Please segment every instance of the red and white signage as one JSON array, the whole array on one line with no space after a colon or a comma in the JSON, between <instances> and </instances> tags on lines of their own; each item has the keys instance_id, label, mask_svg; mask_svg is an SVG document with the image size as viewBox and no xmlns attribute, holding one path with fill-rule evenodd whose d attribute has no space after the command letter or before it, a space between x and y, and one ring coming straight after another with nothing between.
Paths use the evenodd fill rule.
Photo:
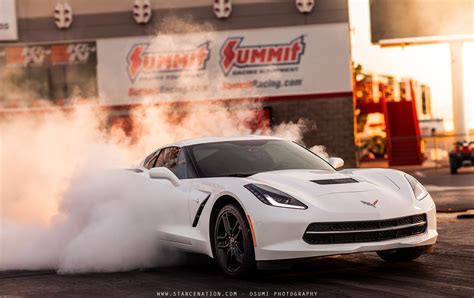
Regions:
<instances>
[{"instance_id":1,"label":"red and white signage","mask_svg":"<svg viewBox=\"0 0 474 298\"><path fill-rule=\"evenodd\" d=\"M0 47L3 50L4 54L5 65L9 67L46 67L50 65L62 65L85 64L96 64L96 47L95 42L86 42L82 43L60 44L47 45L15 46Z\"/></svg>"},{"instance_id":2,"label":"red and white signage","mask_svg":"<svg viewBox=\"0 0 474 298\"><path fill-rule=\"evenodd\" d=\"M299 65L301 57L304 52L305 43L304 42L304 36L301 36L290 42L285 44L265 45L250 45L246 46L241 44L245 37L233 38L227 39L221 48L221 56L220 65L223 70L225 75L227 75L233 67L243 68L252 67L259 67L285 65Z\"/></svg>"},{"instance_id":3,"label":"red and white signage","mask_svg":"<svg viewBox=\"0 0 474 298\"><path fill-rule=\"evenodd\" d=\"M213 99L247 98L307 94L351 92L349 35L347 23L328 24L266 29L256 29L241 31L223 31L207 33L199 33L99 40L97 44L99 93L105 104L120 104L137 103L145 98L152 101L167 101Z\"/></svg>"},{"instance_id":4,"label":"red and white signage","mask_svg":"<svg viewBox=\"0 0 474 298\"><path fill-rule=\"evenodd\" d=\"M128 69L127 70L131 80L135 81L139 75L148 73L175 72L204 70L210 55L209 44L207 41L206 43L188 51L166 52L159 52L149 51L149 44L138 44L133 46L127 58Z\"/></svg>"}]
</instances>

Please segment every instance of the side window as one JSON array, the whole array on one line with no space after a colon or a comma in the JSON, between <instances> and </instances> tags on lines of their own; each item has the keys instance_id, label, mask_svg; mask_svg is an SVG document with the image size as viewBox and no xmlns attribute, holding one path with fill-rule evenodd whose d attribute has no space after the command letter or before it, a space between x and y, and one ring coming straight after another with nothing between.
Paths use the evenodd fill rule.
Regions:
<instances>
[{"instance_id":1,"label":"side window","mask_svg":"<svg viewBox=\"0 0 474 298\"><path fill-rule=\"evenodd\" d=\"M171 171L177 175L177 172L176 172L178 164L178 158L180 150L180 148L176 147L169 147L171 148L167 148L165 158L165 164L164 166L171 170Z\"/></svg>"},{"instance_id":2,"label":"side window","mask_svg":"<svg viewBox=\"0 0 474 298\"><path fill-rule=\"evenodd\" d=\"M176 174L178 178L183 179L189 178L188 177L188 172L186 160L185 156L185 152L184 150L180 150L178 157L178 160L175 174Z\"/></svg>"},{"instance_id":3,"label":"side window","mask_svg":"<svg viewBox=\"0 0 474 298\"><path fill-rule=\"evenodd\" d=\"M166 148L161 150L154 167L164 167L165 165L165 157L167 152L169 148Z\"/></svg>"},{"instance_id":4,"label":"side window","mask_svg":"<svg viewBox=\"0 0 474 298\"><path fill-rule=\"evenodd\" d=\"M143 163L145 166L150 160L151 159L156 155L156 151L152 152L151 154L146 157Z\"/></svg>"},{"instance_id":5,"label":"side window","mask_svg":"<svg viewBox=\"0 0 474 298\"><path fill-rule=\"evenodd\" d=\"M177 147L170 147L162 150L159 155L156 163L154 167L166 167L175 174L178 178L183 179L187 179L187 168L185 156L184 152L181 148Z\"/></svg>"},{"instance_id":6,"label":"side window","mask_svg":"<svg viewBox=\"0 0 474 298\"><path fill-rule=\"evenodd\" d=\"M144 167L148 169L150 169L155 166L154 165L157 159L157 155L159 153L155 153L157 154L154 154L155 155L149 158L146 159L148 160L145 160L145 164Z\"/></svg>"}]
</instances>

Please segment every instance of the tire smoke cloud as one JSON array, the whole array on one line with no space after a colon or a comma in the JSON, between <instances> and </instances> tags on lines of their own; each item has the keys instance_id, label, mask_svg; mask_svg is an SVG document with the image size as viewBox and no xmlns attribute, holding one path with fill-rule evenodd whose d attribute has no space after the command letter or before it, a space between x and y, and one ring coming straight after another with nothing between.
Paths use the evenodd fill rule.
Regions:
<instances>
[{"instance_id":1,"label":"tire smoke cloud","mask_svg":"<svg viewBox=\"0 0 474 298\"><path fill-rule=\"evenodd\" d=\"M155 234L155 229L172 214L160 206L160 197L166 197L165 189L150 189L144 178L130 171L118 170L135 166L143 158L161 145L184 139L213 136L235 136L253 134L275 135L301 142L303 132L311 126L305 119L294 123L285 123L272 128L263 127L255 132L248 124L257 117L256 113L261 107L260 102L249 100L245 102L246 109L237 109L224 103L169 104L159 105L147 98L143 98L142 105L133 108L129 113L131 128L128 132L120 125L109 125L110 111L96 106L78 105L70 109L58 110L54 108L33 112L4 112L0 117L0 270L22 270L53 269L63 273L123 271L170 264L179 260L179 256L162 248ZM192 25L172 18L173 26L181 28ZM258 94L245 94L242 98L258 98Z\"/></svg>"}]
</instances>

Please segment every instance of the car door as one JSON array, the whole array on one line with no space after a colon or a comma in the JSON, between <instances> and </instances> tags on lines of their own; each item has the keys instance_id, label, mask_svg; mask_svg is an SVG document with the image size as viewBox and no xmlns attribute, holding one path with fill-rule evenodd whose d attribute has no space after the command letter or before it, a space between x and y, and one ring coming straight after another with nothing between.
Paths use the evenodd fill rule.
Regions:
<instances>
[{"instance_id":1,"label":"car door","mask_svg":"<svg viewBox=\"0 0 474 298\"><path fill-rule=\"evenodd\" d=\"M161 239L179 244L190 245L190 232L188 202L190 183L186 176L186 164L182 157L182 149L178 147L168 147L161 150L157 155L153 157L145 164L145 168L149 168L148 170L155 167L166 167L180 179L180 186L174 186L170 181L159 179L155 179L148 177L152 186L153 195L162 203L162 208L166 208L166 212L163 212L160 228L158 227Z\"/></svg>"}]
</instances>

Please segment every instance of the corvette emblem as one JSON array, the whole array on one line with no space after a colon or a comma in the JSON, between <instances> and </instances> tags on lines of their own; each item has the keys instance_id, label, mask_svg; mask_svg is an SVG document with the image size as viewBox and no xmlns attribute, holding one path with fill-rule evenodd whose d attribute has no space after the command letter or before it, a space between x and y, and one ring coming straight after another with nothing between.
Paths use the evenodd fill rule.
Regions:
<instances>
[{"instance_id":1,"label":"corvette emblem","mask_svg":"<svg viewBox=\"0 0 474 298\"><path fill-rule=\"evenodd\" d=\"M362 199L360 202L366 205L371 206L375 208L376 208L376 204L378 203L378 200L376 200L372 203L366 201L362 201Z\"/></svg>"}]
</instances>

